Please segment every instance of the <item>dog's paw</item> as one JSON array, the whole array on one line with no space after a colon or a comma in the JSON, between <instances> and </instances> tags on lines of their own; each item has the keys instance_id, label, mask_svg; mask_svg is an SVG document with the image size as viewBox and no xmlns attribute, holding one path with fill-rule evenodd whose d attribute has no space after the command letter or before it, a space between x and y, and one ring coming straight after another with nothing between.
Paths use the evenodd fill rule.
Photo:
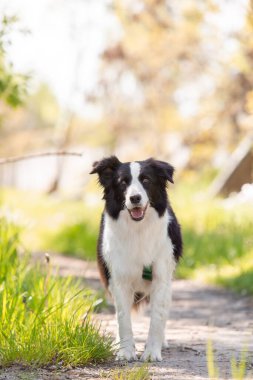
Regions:
<instances>
[{"instance_id":1,"label":"dog's paw","mask_svg":"<svg viewBox=\"0 0 253 380\"><path fill-rule=\"evenodd\" d=\"M149 347L147 346L144 352L141 357L141 361L145 361L158 362L162 361L161 350L161 349L153 347Z\"/></svg>"},{"instance_id":2,"label":"dog's paw","mask_svg":"<svg viewBox=\"0 0 253 380\"><path fill-rule=\"evenodd\" d=\"M132 348L120 348L117 354L116 359L118 361L129 361L127 362L133 361L137 361L138 359L134 348L130 347Z\"/></svg>"}]
</instances>

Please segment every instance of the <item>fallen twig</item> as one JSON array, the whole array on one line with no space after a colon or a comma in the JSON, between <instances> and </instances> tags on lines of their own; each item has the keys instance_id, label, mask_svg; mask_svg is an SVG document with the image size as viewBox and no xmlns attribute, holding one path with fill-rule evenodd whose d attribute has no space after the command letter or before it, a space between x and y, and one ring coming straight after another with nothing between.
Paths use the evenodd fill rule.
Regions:
<instances>
[{"instance_id":1,"label":"fallen twig","mask_svg":"<svg viewBox=\"0 0 253 380\"><path fill-rule=\"evenodd\" d=\"M62 151L58 151L56 152L52 152L36 153L28 155L17 156L6 158L4 158L0 159L0 165L6 164L13 163L20 161L31 159L39 157L56 156L71 156L82 157L83 155L82 153L74 152Z\"/></svg>"},{"instance_id":2,"label":"fallen twig","mask_svg":"<svg viewBox=\"0 0 253 380\"><path fill-rule=\"evenodd\" d=\"M200 353L200 351L191 347L187 346L181 346L182 351L192 351L196 353L198 356Z\"/></svg>"}]
</instances>

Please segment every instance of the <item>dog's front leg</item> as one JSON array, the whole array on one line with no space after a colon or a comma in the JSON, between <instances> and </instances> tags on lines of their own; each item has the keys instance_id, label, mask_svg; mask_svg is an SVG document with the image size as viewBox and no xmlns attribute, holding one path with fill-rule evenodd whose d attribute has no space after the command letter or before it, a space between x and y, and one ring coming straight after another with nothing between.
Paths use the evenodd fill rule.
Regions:
<instances>
[{"instance_id":1,"label":"dog's front leg","mask_svg":"<svg viewBox=\"0 0 253 380\"><path fill-rule=\"evenodd\" d=\"M132 330L131 319L131 309L133 302L133 292L127 281L124 283L121 278L119 281L113 281L111 288L115 303L118 325L118 333L120 341L120 345L117 357L118 360L125 360L129 361L134 360L138 360L135 351L135 347Z\"/></svg>"},{"instance_id":2,"label":"dog's front leg","mask_svg":"<svg viewBox=\"0 0 253 380\"><path fill-rule=\"evenodd\" d=\"M149 360L154 361L162 361L161 351L164 340L165 335L165 331L166 321L168 317L169 309L171 301L171 276L167 276L165 277L161 276L157 276L153 281L152 288L150 296L151 308L151 316L149 332L145 350L141 358L141 360L145 361Z\"/></svg>"}]
</instances>

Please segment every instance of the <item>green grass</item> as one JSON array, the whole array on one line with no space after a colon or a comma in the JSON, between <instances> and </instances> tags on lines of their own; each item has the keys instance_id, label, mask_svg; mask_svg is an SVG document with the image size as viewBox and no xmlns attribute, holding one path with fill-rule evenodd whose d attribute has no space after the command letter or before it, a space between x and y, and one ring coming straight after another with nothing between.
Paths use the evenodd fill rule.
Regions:
<instances>
[{"instance_id":1,"label":"green grass","mask_svg":"<svg viewBox=\"0 0 253 380\"><path fill-rule=\"evenodd\" d=\"M184 255L177 269L177 276L181 278L196 278L206 282L210 282L225 286L243 294L253 294L253 240L252 236L253 226L253 205L236 205L231 208L226 207L223 199L210 199L207 195L207 187L194 178L188 184L181 183L179 187L175 187L173 191L170 191L170 197L178 218L181 222L184 242Z\"/></svg>"},{"instance_id":2,"label":"green grass","mask_svg":"<svg viewBox=\"0 0 253 380\"><path fill-rule=\"evenodd\" d=\"M6 366L16 363L39 366L55 363L61 363L61 365L84 365L88 363L104 361L111 357L113 352L110 337L100 335L98 327L91 322L90 313L96 297L91 291L84 289L70 278L60 278L51 274L50 263L45 264L45 268L31 264L28 256L20 258L18 254L19 240L19 229L1 217L0 222L0 366Z\"/></svg>"},{"instance_id":3,"label":"green grass","mask_svg":"<svg viewBox=\"0 0 253 380\"><path fill-rule=\"evenodd\" d=\"M238 274L219 275L216 280L218 284L219 284L226 287L231 288L245 295L253 294L253 275L252 260L252 256L251 258L251 269L247 270L239 267L238 271L237 269Z\"/></svg>"},{"instance_id":4,"label":"green grass","mask_svg":"<svg viewBox=\"0 0 253 380\"><path fill-rule=\"evenodd\" d=\"M128 368L128 367L117 369L110 371L106 378L110 379L111 380L150 380L151 378L150 373L149 375L148 365L146 364L141 365L143 366L136 366L132 368ZM102 374L103 379L106 375Z\"/></svg>"},{"instance_id":5,"label":"green grass","mask_svg":"<svg viewBox=\"0 0 253 380\"><path fill-rule=\"evenodd\" d=\"M252 236L253 226L253 207L237 206L232 209L225 209L223 200L209 200L202 198L191 199L188 197L181 199L178 205L179 199L175 199L175 207L182 226L184 245L184 256L177 270L177 276L183 278L198 278L205 281L210 281L233 289L244 294L253 294L253 240Z\"/></svg>"},{"instance_id":6,"label":"green grass","mask_svg":"<svg viewBox=\"0 0 253 380\"><path fill-rule=\"evenodd\" d=\"M96 256L96 248L97 232L102 204L100 208L88 207L83 201L71 201L58 197L48 196L33 192L26 192L9 189L5 189L0 191L0 202L7 211L19 221L24 227L21 233L21 239L23 244L32 252L41 251L61 253L68 255L86 259L94 260Z\"/></svg>"},{"instance_id":7,"label":"green grass","mask_svg":"<svg viewBox=\"0 0 253 380\"><path fill-rule=\"evenodd\" d=\"M57 231L54 235L50 235L49 240L50 246L53 251L81 258L88 260L94 260L96 256L97 230L94 226L94 228L84 221L80 221L69 225L65 225Z\"/></svg>"},{"instance_id":8,"label":"green grass","mask_svg":"<svg viewBox=\"0 0 253 380\"><path fill-rule=\"evenodd\" d=\"M246 374L247 370L246 366L247 362L247 351L245 350L241 352L239 360L238 360L233 356L231 360L231 371L232 379L235 380L242 380L246 379ZM219 380L219 368L217 364L215 362L213 346L211 341L207 341L207 350L206 354L207 364L208 374L210 379Z\"/></svg>"},{"instance_id":9,"label":"green grass","mask_svg":"<svg viewBox=\"0 0 253 380\"><path fill-rule=\"evenodd\" d=\"M184 245L184 255L177 269L177 277L184 278L197 278L231 288L243 294L253 294L253 239L252 235L253 227L253 206L236 206L231 209L225 208L222 199L208 199L206 195L207 181L200 184L193 178L187 182L180 180L180 186L172 186L169 190L170 200L182 226ZM22 234L22 243L32 251L49 251L62 253L86 259L94 260L96 256L96 243L100 216L103 202L97 207L89 206L83 202L62 200L58 198L44 196L33 193L27 193L11 190L5 190L0 193L2 203L19 214L22 221L27 226Z\"/></svg>"}]
</instances>

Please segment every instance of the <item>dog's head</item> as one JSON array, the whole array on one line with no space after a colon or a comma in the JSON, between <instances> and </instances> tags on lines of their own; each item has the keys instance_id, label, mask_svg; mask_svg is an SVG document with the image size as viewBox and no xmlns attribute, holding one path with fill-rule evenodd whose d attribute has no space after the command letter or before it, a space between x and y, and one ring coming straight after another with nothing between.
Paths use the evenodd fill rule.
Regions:
<instances>
[{"instance_id":1,"label":"dog's head","mask_svg":"<svg viewBox=\"0 0 253 380\"><path fill-rule=\"evenodd\" d=\"M90 174L97 173L99 177L99 181L104 189L104 198L106 202L106 208L108 212L112 217L117 218L121 210L127 209L131 218L135 221L140 221L144 219L146 211L148 207L154 207L160 216L163 215L168 203L166 189L167 181L173 183L173 176L174 168L168 163L150 158L146 160L133 162L121 163L116 156L112 156L93 163L93 169Z\"/></svg>"}]
</instances>

